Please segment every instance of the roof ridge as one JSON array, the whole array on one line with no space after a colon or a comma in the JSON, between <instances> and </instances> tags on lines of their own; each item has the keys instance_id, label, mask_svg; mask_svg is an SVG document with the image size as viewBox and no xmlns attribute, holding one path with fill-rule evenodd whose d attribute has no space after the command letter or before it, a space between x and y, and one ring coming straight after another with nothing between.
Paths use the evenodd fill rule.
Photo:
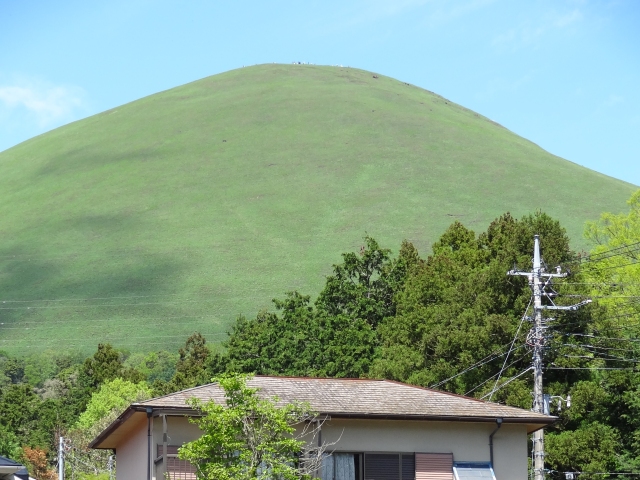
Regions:
<instances>
[{"instance_id":1,"label":"roof ridge","mask_svg":"<svg viewBox=\"0 0 640 480\"><path fill-rule=\"evenodd\" d=\"M196 390L207 387L209 387L216 384L216 382L211 382L209 383L181 390L167 394L155 397L139 402L132 403L131 405L143 405L149 402L169 397L185 392Z\"/></svg>"},{"instance_id":2,"label":"roof ridge","mask_svg":"<svg viewBox=\"0 0 640 480\"><path fill-rule=\"evenodd\" d=\"M504 407L511 408L515 408L521 410L523 410L519 407L515 407L494 402L491 402L473 397L468 396L436 389L429 387L425 387L406 383L394 380L384 379L383 381L387 382L420 389L423 390L460 398L467 400L470 400L478 402L484 405L498 405Z\"/></svg>"},{"instance_id":3,"label":"roof ridge","mask_svg":"<svg viewBox=\"0 0 640 480\"><path fill-rule=\"evenodd\" d=\"M297 376L275 375L252 375L251 378L264 378L287 379L316 380L321 380L354 381L376 381L380 382L387 381L384 379L369 378L355 377L329 377Z\"/></svg>"},{"instance_id":4,"label":"roof ridge","mask_svg":"<svg viewBox=\"0 0 640 480\"><path fill-rule=\"evenodd\" d=\"M262 380L288 383L288 381L315 382L321 383L328 382L336 382L344 385L358 382L365 383L394 385L413 389L447 397L454 398L459 401L471 401L488 408L495 407L508 410L497 411L507 416L510 411L522 413L525 409L479 399L454 393L388 379L364 378L342 378L320 377L287 376L269 375L253 375L248 377L249 381L254 380L258 380L258 385L250 385L254 388L261 390L264 388L269 388L268 384L259 381ZM171 393L133 404L139 406L153 406L164 400L172 401L190 396L195 396L200 391L206 391L214 387L220 388L217 382L213 382L205 384ZM539 418L548 416L537 412L529 412L531 418Z\"/></svg>"},{"instance_id":5,"label":"roof ridge","mask_svg":"<svg viewBox=\"0 0 640 480\"><path fill-rule=\"evenodd\" d=\"M309 380L337 380L360 381L377 381L381 382L386 381L383 379L357 378L345 377L341 378L331 377L314 377L292 376L266 375L249 375L249 379L254 378L292 379ZM149 402L169 397L174 395L196 390L210 386L217 385L217 382L211 382L209 383L181 390L152 398L139 402L134 403L131 405L142 405Z\"/></svg>"},{"instance_id":6,"label":"roof ridge","mask_svg":"<svg viewBox=\"0 0 640 480\"><path fill-rule=\"evenodd\" d=\"M478 402L484 405L497 405L503 407L523 410L519 407L515 407L495 402L491 402L473 397L428 387L421 386L395 380L387 379L342 377L343 378L329 377L313 377L291 376L265 375L254 375L253 378L295 379L308 380L316 380L361 381L373 381L390 383L394 384L423 390L472 401Z\"/></svg>"}]
</instances>

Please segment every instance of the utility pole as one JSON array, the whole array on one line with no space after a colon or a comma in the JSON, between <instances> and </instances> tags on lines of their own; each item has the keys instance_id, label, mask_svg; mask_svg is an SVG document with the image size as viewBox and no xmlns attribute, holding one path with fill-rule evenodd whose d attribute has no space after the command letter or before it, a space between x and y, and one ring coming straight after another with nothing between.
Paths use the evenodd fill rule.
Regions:
<instances>
[{"instance_id":1,"label":"utility pole","mask_svg":"<svg viewBox=\"0 0 640 480\"><path fill-rule=\"evenodd\" d=\"M58 480L64 480L64 439L61 435L59 438L58 462Z\"/></svg>"},{"instance_id":2,"label":"utility pole","mask_svg":"<svg viewBox=\"0 0 640 480\"><path fill-rule=\"evenodd\" d=\"M527 337L527 343L533 347L533 363L534 378L533 405L532 412L550 414L544 407L543 375L544 365L544 350L546 337L545 332L547 328L546 320L543 316L543 310L576 310L581 306L591 302L589 299L572 306L556 306L553 302L554 293L547 291L552 279L565 277L569 274L562 271L561 267L556 267L556 273L549 273L545 271L540 253L540 244L539 235L534 235L534 246L533 269L529 273L516 270L511 270L506 274L510 275L527 276L529 284L532 289L534 314L533 319L533 325ZM535 480L544 480L545 475L544 462L544 433L541 429L533 433L533 463ZM543 295L550 300L551 305L543 305L542 299Z\"/></svg>"},{"instance_id":3,"label":"utility pole","mask_svg":"<svg viewBox=\"0 0 640 480\"><path fill-rule=\"evenodd\" d=\"M108 464L107 464L109 475L109 480L113 480L113 475L114 459L115 461L114 455L110 455L108 459Z\"/></svg>"}]
</instances>

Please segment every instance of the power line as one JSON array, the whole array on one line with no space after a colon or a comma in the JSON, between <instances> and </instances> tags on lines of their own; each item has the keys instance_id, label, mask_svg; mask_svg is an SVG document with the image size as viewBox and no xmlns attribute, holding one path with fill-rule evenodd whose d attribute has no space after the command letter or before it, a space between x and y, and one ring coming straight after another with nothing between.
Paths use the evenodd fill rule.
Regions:
<instances>
[{"instance_id":1,"label":"power line","mask_svg":"<svg viewBox=\"0 0 640 480\"><path fill-rule=\"evenodd\" d=\"M71 322L83 322L87 323L89 322L93 323L98 322L113 322L115 318L111 317L111 318L96 319L82 318L71 318L67 320L55 321L50 321L46 319L38 321L19 321L8 323L12 326L18 324L22 325L27 324L39 325L62 324L67 325ZM192 318L196 319L209 318L218 318L218 315L182 315L180 316L165 316L143 317L132 317L127 319L123 318L117 318L116 321L134 321L147 320L168 319L166 320ZM6 324L3 321L0 326L0 331L7 328L13 328L11 327L1 327L1 326Z\"/></svg>"},{"instance_id":2,"label":"power line","mask_svg":"<svg viewBox=\"0 0 640 480\"><path fill-rule=\"evenodd\" d=\"M488 396L492 395L497 391L501 389L529 371L533 370L533 367L529 367L523 371L515 376L511 378L507 381L503 383L497 388L492 389L492 391L480 398L481 400L486 398Z\"/></svg>"},{"instance_id":3,"label":"power line","mask_svg":"<svg viewBox=\"0 0 640 480\"><path fill-rule=\"evenodd\" d=\"M618 247L602 252L588 255L580 258L575 261L569 263L581 263L588 262L592 263L605 260L606 259L631 253L634 253L638 250L640 250L640 242L636 242L629 244Z\"/></svg>"},{"instance_id":4,"label":"power line","mask_svg":"<svg viewBox=\"0 0 640 480\"><path fill-rule=\"evenodd\" d=\"M120 321L114 321L107 324L95 325L91 323L76 325L64 325L67 327L85 331L93 329L103 329L111 327L123 326L129 326L133 323L137 326L143 325L144 327L173 325L175 328L175 323L171 320L167 320L163 322L151 323L141 323L137 318ZM26 327L16 326L4 327L0 326L0 332L10 330L22 330L20 331L31 330L36 331L59 330L61 326L49 326L48 322L41 322L41 326L24 326ZM59 322L63 324L65 322Z\"/></svg>"},{"instance_id":5,"label":"power line","mask_svg":"<svg viewBox=\"0 0 640 480\"><path fill-rule=\"evenodd\" d=\"M10 303L29 303L68 302L84 302L96 300L128 299L158 297L181 296L190 296L192 297L204 295L201 293L190 292L192 293L167 293L143 295L113 296L91 297L80 297L76 298L72 297L65 298L43 299L10 299L0 300L1 304ZM240 296L226 297L224 298L239 299L254 299L259 297L255 295L246 296L244 295L238 295ZM252 288L251 293L255 292Z\"/></svg>"},{"instance_id":6,"label":"power line","mask_svg":"<svg viewBox=\"0 0 640 480\"><path fill-rule=\"evenodd\" d=\"M14 342L21 349L32 348L36 348L42 351L47 349L60 346L66 349L73 348L77 348L90 347L95 348L100 343L112 343L115 347L125 346L129 347L140 346L166 346L169 344L181 344L185 342L188 337L188 334L183 337L176 337L176 341L170 340L163 342L144 342L140 341L131 343L121 342L122 341L114 342L110 340L105 341L103 340L97 340L92 343L68 343L65 341L48 344L44 344L40 342L36 344L29 344L25 345Z\"/></svg>"},{"instance_id":7,"label":"power line","mask_svg":"<svg viewBox=\"0 0 640 480\"><path fill-rule=\"evenodd\" d=\"M621 268L634 265L640 265L637 261L633 261L635 262L629 262L624 264L607 266L605 267L598 267L598 270L603 271L601 270L606 270L618 268Z\"/></svg>"},{"instance_id":8,"label":"power line","mask_svg":"<svg viewBox=\"0 0 640 480\"><path fill-rule=\"evenodd\" d=\"M635 367L547 367L546 370L618 370L635 371L639 370Z\"/></svg>"},{"instance_id":9,"label":"power line","mask_svg":"<svg viewBox=\"0 0 640 480\"><path fill-rule=\"evenodd\" d=\"M214 302L218 300L213 299L211 300L198 300L175 302L147 302L123 304L105 304L83 305L63 305L45 306L23 307L0 307L0 310L31 310L54 309L83 308L110 307L148 306L149 305L177 305L198 303L202 304L203 303Z\"/></svg>"},{"instance_id":10,"label":"power line","mask_svg":"<svg viewBox=\"0 0 640 480\"><path fill-rule=\"evenodd\" d=\"M604 322L609 320L613 320L623 318L640 315L640 310L632 312L605 318L593 320L594 319L585 319L577 322L561 323L557 325L563 327L569 326L578 325L586 325L591 324L597 322ZM617 326L613 327L606 327L611 329L620 328L626 328L626 326ZM632 324L626 324L632 326L640 325L640 323L636 323Z\"/></svg>"},{"instance_id":11,"label":"power line","mask_svg":"<svg viewBox=\"0 0 640 480\"><path fill-rule=\"evenodd\" d=\"M122 257L149 256L164 256L172 254L199 252L211 252L219 249L224 250L228 249L231 242L220 242L209 245L200 247L193 246L165 249L151 252L131 249L126 249L116 250L109 252L97 252L89 251L83 252L75 251L51 254L47 253L21 253L0 255L0 260L4 259L11 260L34 259L63 259L72 257L74 259ZM332 239L333 235L329 233L315 232L306 234L297 234L296 239L297 243L303 243L299 240L307 239L308 244L319 238ZM262 242L260 237L252 237L250 241L252 245L259 245L272 246L269 241ZM400 233L412 233L404 230L394 230ZM355 243L352 247L356 248Z\"/></svg>"},{"instance_id":12,"label":"power line","mask_svg":"<svg viewBox=\"0 0 640 480\"><path fill-rule=\"evenodd\" d=\"M607 355L608 358L597 357L585 355L568 355L564 354L563 357L568 358L573 358L593 360L611 361L622 362L636 363L640 363L640 361L631 359L626 359L621 357L617 357L609 355L603 353L600 355Z\"/></svg>"},{"instance_id":13,"label":"power line","mask_svg":"<svg viewBox=\"0 0 640 480\"><path fill-rule=\"evenodd\" d=\"M629 352L637 353L640 350L636 349L626 349L614 347L605 347L586 344L572 344L564 343L566 344L562 344L562 346L567 346L579 348L590 348L604 350L611 350Z\"/></svg>"},{"instance_id":14,"label":"power line","mask_svg":"<svg viewBox=\"0 0 640 480\"><path fill-rule=\"evenodd\" d=\"M521 328L524 321L527 317L527 313L531 304L533 300L533 296L529 301L524 313L522 316L515 334L512 341L508 352L506 356L500 371L499 370L498 376L494 385L493 391L495 391L497 385L505 368L507 362L516 340L518 337ZM491 401L493 393L488 400Z\"/></svg>"},{"instance_id":15,"label":"power line","mask_svg":"<svg viewBox=\"0 0 640 480\"><path fill-rule=\"evenodd\" d=\"M556 472L559 473L570 473L575 475L579 475L583 474L588 475L614 475L635 476L640 476L640 473L628 472Z\"/></svg>"},{"instance_id":16,"label":"power line","mask_svg":"<svg viewBox=\"0 0 640 480\"><path fill-rule=\"evenodd\" d=\"M497 350L488 355L474 364L468 367L462 371L436 384L430 385L429 388L435 388L446 383L455 378L466 373L482 366L505 355L507 352L503 352L499 355L496 354L509 344L505 344Z\"/></svg>"},{"instance_id":17,"label":"power line","mask_svg":"<svg viewBox=\"0 0 640 480\"><path fill-rule=\"evenodd\" d=\"M127 336L123 339L141 339L154 338L152 339L161 338L184 338L183 335L170 335L164 336L152 335L147 336L141 336L135 337ZM114 341L119 339L119 337L105 336L98 341L103 342ZM206 336L210 336L223 335L220 333L209 333L201 335ZM14 343L17 342L13 339L4 339L0 341L1 342L9 342ZM76 339L71 339L65 338L64 341L66 342L70 341L85 340L84 338Z\"/></svg>"},{"instance_id":18,"label":"power line","mask_svg":"<svg viewBox=\"0 0 640 480\"><path fill-rule=\"evenodd\" d=\"M499 372L491 376L481 383L477 385L473 388L464 394L466 396L473 392L484 385L497 376ZM526 352L526 353L510 363L505 369L507 369L523 359L523 358L527 356L529 352ZM525 347L525 345L521 345L519 348Z\"/></svg>"},{"instance_id":19,"label":"power line","mask_svg":"<svg viewBox=\"0 0 640 480\"><path fill-rule=\"evenodd\" d=\"M616 282L612 283L600 282L562 282L559 286L576 285L585 285L600 286L613 287L634 286L640 286L640 283L630 282Z\"/></svg>"},{"instance_id":20,"label":"power line","mask_svg":"<svg viewBox=\"0 0 640 480\"><path fill-rule=\"evenodd\" d=\"M564 336L574 336L590 338L605 340L610 341L625 341L629 342L636 343L640 342L640 339L621 338L609 337L598 336L589 334L573 333L565 333Z\"/></svg>"},{"instance_id":21,"label":"power line","mask_svg":"<svg viewBox=\"0 0 640 480\"><path fill-rule=\"evenodd\" d=\"M625 298L640 299L640 295L596 295L576 294L558 294L558 296L569 298L586 298L584 297L593 298Z\"/></svg>"}]
</instances>

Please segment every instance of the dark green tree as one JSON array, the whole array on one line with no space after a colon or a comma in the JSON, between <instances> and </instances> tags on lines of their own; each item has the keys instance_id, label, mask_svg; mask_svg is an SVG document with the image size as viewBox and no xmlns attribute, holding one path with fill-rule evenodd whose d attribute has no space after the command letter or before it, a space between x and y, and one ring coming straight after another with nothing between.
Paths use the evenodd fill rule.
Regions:
<instances>
[{"instance_id":1,"label":"dark green tree","mask_svg":"<svg viewBox=\"0 0 640 480\"><path fill-rule=\"evenodd\" d=\"M276 313L261 311L255 319L249 320L243 317L238 318L225 345L227 350L225 370L231 372L260 374L301 375L313 375L318 371L321 351L319 322L316 313L310 303L310 298L291 291L283 300L274 300Z\"/></svg>"},{"instance_id":2,"label":"dark green tree","mask_svg":"<svg viewBox=\"0 0 640 480\"><path fill-rule=\"evenodd\" d=\"M226 405L221 405L211 402L203 404L195 401L191 404L204 414L193 420L203 432L202 437L186 444L179 451L180 458L187 460L197 468L197 478L205 480L251 480L261 478L270 478L284 480L311 480L311 473L315 471L317 464L300 462L301 455L304 459L306 441L295 437L296 425L303 424L314 417L307 404L297 403L277 406L278 398L268 399L259 398L255 390L246 386L246 376L223 376L217 379L225 393ZM316 454L315 459L320 460L320 456Z\"/></svg>"},{"instance_id":3,"label":"dark green tree","mask_svg":"<svg viewBox=\"0 0 640 480\"><path fill-rule=\"evenodd\" d=\"M226 353L214 357L212 370L218 372L239 372L243 373L343 377L367 376L379 344L377 328L385 317L396 315L395 295L402 287L409 271L421 263L417 251L409 242L403 242L398 258L392 258L389 250L381 248L373 238L365 236L365 243L359 252L344 253L342 264L335 265L315 303L311 304L310 297L294 292L288 293L284 300L274 300L276 312L261 311L255 319L238 318L225 345Z\"/></svg>"},{"instance_id":4,"label":"dark green tree","mask_svg":"<svg viewBox=\"0 0 640 480\"><path fill-rule=\"evenodd\" d=\"M175 373L169 382L159 380L154 383L154 389L157 394L165 394L205 384L210 382L212 377L211 364L212 357L211 352L206 344L206 339L198 331L189 337L186 341L185 346L179 349L179 356L176 366Z\"/></svg>"},{"instance_id":5,"label":"dark green tree","mask_svg":"<svg viewBox=\"0 0 640 480\"><path fill-rule=\"evenodd\" d=\"M507 213L492 222L487 231L478 235L456 221L433 246L433 254L423 262L414 262L403 288L396 296L398 314L386 318L378 330L382 345L372 371L374 375L426 386L433 385L458 393L483 394L493 387L493 382L483 383L500 369L503 352L513 338L530 299L530 291L524 279L506 276L506 272L514 267L530 269L534 232L540 235L545 260L552 266L573 260L566 233L559 223L541 212L517 220ZM531 402L526 380L516 380L498 394L497 399L528 408ZM504 372L506 378L527 367L529 362L525 345L526 326L515 344L518 348L511 360L516 362Z\"/></svg>"}]
</instances>

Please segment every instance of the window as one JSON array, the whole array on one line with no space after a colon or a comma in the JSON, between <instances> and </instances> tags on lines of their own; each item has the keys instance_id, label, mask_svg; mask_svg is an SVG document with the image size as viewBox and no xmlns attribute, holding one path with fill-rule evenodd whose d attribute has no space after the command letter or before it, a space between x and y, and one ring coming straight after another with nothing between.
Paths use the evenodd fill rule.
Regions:
<instances>
[{"instance_id":1,"label":"window","mask_svg":"<svg viewBox=\"0 0 640 480\"><path fill-rule=\"evenodd\" d=\"M334 453L323 457L321 480L362 480L362 454L354 453Z\"/></svg>"},{"instance_id":2,"label":"window","mask_svg":"<svg viewBox=\"0 0 640 480\"><path fill-rule=\"evenodd\" d=\"M171 445L167 445L166 476L169 480L196 480L196 468L187 461L178 458L178 450L179 446ZM162 453L163 445L159 444L157 446L157 457L155 461L156 465L162 461Z\"/></svg>"},{"instance_id":3,"label":"window","mask_svg":"<svg viewBox=\"0 0 640 480\"><path fill-rule=\"evenodd\" d=\"M364 458L364 480L415 480L415 455L412 453L365 453Z\"/></svg>"},{"instance_id":4,"label":"window","mask_svg":"<svg viewBox=\"0 0 640 480\"><path fill-rule=\"evenodd\" d=\"M446 454L428 453L416 453L415 460L416 480L453 480L453 455L450 453Z\"/></svg>"},{"instance_id":5,"label":"window","mask_svg":"<svg viewBox=\"0 0 640 480\"><path fill-rule=\"evenodd\" d=\"M454 475L456 480L496 480L495 475L490 463L469 462L456 462L453 466Z\"/></svg>"}]
</instances>

